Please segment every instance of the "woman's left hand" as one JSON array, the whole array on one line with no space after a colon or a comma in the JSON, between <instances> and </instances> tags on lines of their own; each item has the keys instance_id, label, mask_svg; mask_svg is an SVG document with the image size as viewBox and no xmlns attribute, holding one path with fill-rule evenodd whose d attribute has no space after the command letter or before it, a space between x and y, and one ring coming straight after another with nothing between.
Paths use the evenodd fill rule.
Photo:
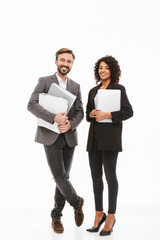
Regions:
<instances>
[{"instance_id":1,"label":"woman's left hand","mask_svg":"<svg viewBox=\"0 0 160 240\"><path fill-rule=\"evenodd\" d=\"M96 120L96 121L100 121L105 119L108 118L106 119L111 119L112 117L110 112L104 112L100 111L97 113Z\"/></svg>"}]
</instances>

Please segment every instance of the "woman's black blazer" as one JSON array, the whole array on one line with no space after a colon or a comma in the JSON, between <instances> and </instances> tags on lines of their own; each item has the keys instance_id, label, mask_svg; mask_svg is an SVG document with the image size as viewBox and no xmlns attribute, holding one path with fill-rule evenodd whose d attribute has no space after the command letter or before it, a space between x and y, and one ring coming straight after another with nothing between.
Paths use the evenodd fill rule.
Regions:
<instances>
[{"instance_id":1,"label":"woman's black blazer","mask_svg":"<svg viewBox=\"0 0 160 240\"><path fill-rule=\"evenodd\" d=\"M89 118L89 114L95 107L94 99L97 92L101 85L101 84L91 89L88 96L88 101L86 109L86 118L88 122L92 122L90 124L88 139L87 146L87 151L91 151L92 149L92 145L94 137L95 138L97 142L97 146L98 150L103 151L122 151L122 142L121 138L122 132L122 121L127 119L133 116L133 112L132 107L128 99L124 86L110 82L110 83L107 88L108 89L120 89L121 91L121 107L120 111L111 112L112 116L112 123L99 123L93 118Z\"/></svg>"}]
</instances>

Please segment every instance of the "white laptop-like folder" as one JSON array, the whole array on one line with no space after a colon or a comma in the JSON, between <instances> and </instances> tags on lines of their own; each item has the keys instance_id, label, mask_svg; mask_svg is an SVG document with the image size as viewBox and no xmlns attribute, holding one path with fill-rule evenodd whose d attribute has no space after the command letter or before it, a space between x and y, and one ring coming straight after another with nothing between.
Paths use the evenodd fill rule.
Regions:
<instances>
[{"instance_id":1,"label":"white laptop-like folder","mask_svg":"<svg viewBox=\"0 0 160 240\"><path fill-rule=\"evenodd\" d=\"M120 107L121 99L121 91L118 89L100 89L98 90L97 99L97 104L96 108L102 111L103 112L110 112L119 111L121 106ZM112 119L105 119L100 121L98 122L112 122Z\"/></svg>"},{"instance_id":2,"label":"white laptop-like folder","mask_svg":"<svg viewBox=\"0 0 160 240\"><path fill-rule=\"evenodd\" d=\"M52 83L48 92L48 94L58 97L60 97L68 100L68 107L67 111L68 113L70 109L74 102L76 98L76 96L67 90L58 85L59 84Z\"/></svg>"},{"instance_id":3,"label":"white laptop-like folder","mask_svg":"<svg viewBox=\"0 0 160 240\"><path fill-rule=\"evenodd\" d=\"M39 104L45 109L52 113L56 113L55 114L62 112L67 112L68 106L68 100L67 100L63 98L53 96L48 94L42 93L40 93L39 96ZM42 119L38 118L38 123L37 121L38 126L41 126L51 130L59 134L58 127L57 129L58 123L54 122L55 123L51 124L46 121Z\"/></svg>"}]
</instances>

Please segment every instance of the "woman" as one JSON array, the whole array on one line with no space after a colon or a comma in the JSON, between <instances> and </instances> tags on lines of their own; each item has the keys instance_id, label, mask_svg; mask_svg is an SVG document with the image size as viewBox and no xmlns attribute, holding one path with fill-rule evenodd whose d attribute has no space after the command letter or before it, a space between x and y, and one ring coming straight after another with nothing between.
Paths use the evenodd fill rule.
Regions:
<instances>
[{"instance_id":1,"label":"woman","mask_svg":"<svg viewBox=\"0 0 160 240\"><path fill-rule=\"evenodd\" d=\"M95 65L94 72L97 86L91 89L89 93L87 106L86 113L86 119L90 122L90 126L87 146L87 150L89 153L89 160L93 185L95 204L95 211L96 209L94 224L92 228L87 229L87 231L92 232L98 232L101 225L105 222L104 226L100 233L101 236L110 235L113 229L116 220L115 217L117 199L118 187L118 183L116 175L116 168L118 153L122 151L121 135L122 131L122 121L127 119L133 116L133 111L128 99L126 93L124 86L118 84L121 72L118 62L114 57L110 56L105 56L97 61ZM120 110L111 112L102 112L101 109L96 109L97 99L97 94L99 89L109 89L120 90L121 94ZM103 210L103 189L102 170L102 166L104 169L105 175L108 185L108 212L107 217ZM110 119L113 121L109 122L98 122L105 119Z\"/></svg>"}]
</instances>

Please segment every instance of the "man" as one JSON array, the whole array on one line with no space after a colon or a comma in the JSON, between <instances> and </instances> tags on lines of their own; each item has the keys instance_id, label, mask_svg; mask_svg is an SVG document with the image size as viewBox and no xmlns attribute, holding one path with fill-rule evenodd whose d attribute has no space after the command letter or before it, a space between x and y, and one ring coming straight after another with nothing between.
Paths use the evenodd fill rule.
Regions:
<instances>
[{"instance_id":1,"label":"man","mask_svg":"<svg viewBox=\"0 0 160 240\"><path fill-rule=\"evenodd\" d=\"M76 128L82 120L84 116L81 97L80 85L70 79L67 75L70 71L72 67L75 58L74 54L71 49L63 48L56 52L56 58L55 63L57 66L57 72L53 75L45 77L40 78L39 81L32 94L28 104L28 110L37 117L42 119L50 123L58 123L59 134L43 127L38 127L36 136L35 141L44 145L44 147L47 159L51 172L56 183L55 196L54 195L55 202L54 207L51 213L52 221L52 227L56 233L62 233L64 230L61 220L62 213L65 203L65 199L74 209L76 226L80 226L82 224L84 216L83 214L82 207L84 203L84 199L78 196L69 179L69 175L71 167L72 160L75 147L78 143L77 142L77 135ZM59 112L61 113L56 114L49 112L39 105L39 93L47 93L52 83L55 83L66 89L73 94L76 95L76 99L68 114Z\"/></svg>"}]
</instances>

